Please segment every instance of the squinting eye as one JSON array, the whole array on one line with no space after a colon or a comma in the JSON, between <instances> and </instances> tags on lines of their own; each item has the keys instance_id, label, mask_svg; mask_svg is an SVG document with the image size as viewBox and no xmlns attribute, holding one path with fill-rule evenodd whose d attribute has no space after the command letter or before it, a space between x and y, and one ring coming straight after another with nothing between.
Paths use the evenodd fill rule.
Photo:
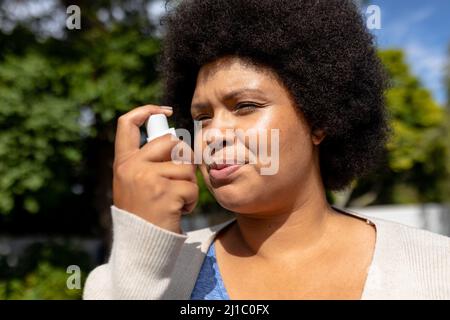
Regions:
<instances>
[{"instance_id":1,"label":"squinting eye","mask_svg":"<svg viewBox=\"0 0 450 320\"><path fill-rule=\"evenodd\" d=\"M236 111L244 113L245 112L250 112L257 108L257 106L253 104L249 103L241 103L243 104L238 104L236 107Z\"/></svg>"},{"instance_id":2,"label":"squinting eye","mask_svg":"<svg viewBox=\"0 0 450 320\"><path fill-rule=\"evenodd\" d=\"M210 117L206 115L201 115L197 117L193 120L198 121L203 121L209 119L210 119Z\"/></svg>"}]
</instances>

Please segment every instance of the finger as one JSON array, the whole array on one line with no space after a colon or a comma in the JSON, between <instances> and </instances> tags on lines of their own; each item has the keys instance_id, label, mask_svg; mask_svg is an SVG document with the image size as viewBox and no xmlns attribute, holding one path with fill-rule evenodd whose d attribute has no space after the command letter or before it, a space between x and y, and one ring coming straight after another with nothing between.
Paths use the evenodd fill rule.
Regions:
<instances>
[{"instance_id":1,"label":"finger","mask_svg":"<svg viewBox=\"0 0 450 320\"><path fill-rule=\"evenodd\" d=\"M146 105L144 106L138 107L119 117L117 127L115 141L115 158L119 158L124 156L139 149L140 143L140 128L151 114L158 114L162 113L168 116L172 115L173 111L154 105Z\"/></svg>"},{"instance_id":2,"label":"finger","mask_svg":"<svg viewBox=\"0 0 450 320\"><path fill-rule=\"evenodd\" d=\"M185 142L177 138L170 134L165 135L157 138L146 144L141 148L140 152L140 156L143 160L155 162L172 161L179 160L176 162L194 163L194 155L193 151L189 145Z\"/></svg>"},{"instance_id":3,"label":"finger","mask_svg":"<svg viewBox=\"0 0 450 320\"><path fill-rule=\"evenodd\" d=\"M173 180L171 184L171 188L176 191L176 193L181 200L182 200L184 204L182 210L191 209L189 208L194 208L198 200L199 188L197 184L188 181L178 180Z\"/></svg>"},{"instance_id":4,"label":"finger","mask_svg":"<svg viewBox=\"0 0 450 320\"><path fill-rule=\"evenodd\" d=\"M176 164L172 162L163 162L158 166L159 174L163 177L174 180L182 180L189 181L196 184L197 182L196 171L196 167L191 164Z\"/></svg>"},{"instance_id":5,"label":"finger","mask_svg":"<svg viewBox=\"0 0 450 320\"><path fill-rule=\"evenodd\" d=\"M181 212L182 214L191 213L195 208L197 204L197 202L194 202L190 204L185 204L181 210Z\"/></svg>"}]
</instances>

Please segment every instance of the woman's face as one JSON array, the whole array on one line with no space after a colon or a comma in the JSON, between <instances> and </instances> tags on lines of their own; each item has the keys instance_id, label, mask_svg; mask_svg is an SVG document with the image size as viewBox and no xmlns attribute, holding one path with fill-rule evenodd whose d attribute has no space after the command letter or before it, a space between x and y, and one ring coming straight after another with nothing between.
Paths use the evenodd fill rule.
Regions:
<instances>
[{"instance_id":1,"label":"woman's face","mask_svg":"<svg viewBox=\"0 0 450 320\"><path fill-rule=\"evenodd\" d=\"M288 91L277 79L270 69L250 66L236 57L224 57L202 67L198 75L191 106L192 118L202 125L202 130L197 132L195 138L196 144L204 150L209 150L210 157L208 162L205 157L199 166L208 187L222 207L237 213L261 215L291 210L306 197L305 192L313 179L318 179L318 158L316 144L320 143L320 138L311 135L309 127L301 113L296 110L296 106ZM215 170L211 161L228 164L232 161L239 164L229 169ZM255 137L267 147L266 158L263 158L262 149L251 143ZM278 132L278 142L275 133L271 128ZM262 173L262 168L266 168L266 173ZM235 132L240 128L240 133Z\"/></svg>"}]
</instances>

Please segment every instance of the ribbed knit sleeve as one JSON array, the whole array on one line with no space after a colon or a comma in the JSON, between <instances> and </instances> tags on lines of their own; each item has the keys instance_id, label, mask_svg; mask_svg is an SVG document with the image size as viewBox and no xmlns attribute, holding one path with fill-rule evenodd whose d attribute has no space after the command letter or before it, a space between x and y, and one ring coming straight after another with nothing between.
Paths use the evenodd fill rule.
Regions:
<instances>
[{"instance_id":1,"label":"ribbed knit sleeve","mask_svg":"<svg viewBox=\"0 0 450 320\"><path fill-rule=\"evenodd\" d=\"M113 225L113 243L108 263L98 266L89 274L84 286L83 299L89 300L94 299L161 299L168 288L174 266L181 249L188 235L171 232L159 227L127 211L111 206L111 210Z\"/></svg>"}]
</instances>

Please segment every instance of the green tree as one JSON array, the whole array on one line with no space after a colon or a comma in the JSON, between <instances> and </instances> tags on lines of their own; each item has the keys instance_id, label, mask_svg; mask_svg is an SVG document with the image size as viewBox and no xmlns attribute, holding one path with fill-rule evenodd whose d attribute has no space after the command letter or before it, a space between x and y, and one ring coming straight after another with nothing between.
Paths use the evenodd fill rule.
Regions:
<instances>
[{"instance_id":1,"label":"green tree","mask_svg":"<svg viewBox=\"0 0 450 320\"><path fill-rule=\"evenodd\" d=\"M350 205L360 206L379 203L406 203L439 202L444 201L448 196L448 169L449 155L445 110L435 102L428 89L424 88L417 77L413 75L405 61L404 53L400 50L386 50L380 52L380 56L390 77L391 87L386 93L386 101L389 112L392 135L386 147L387 151L381 167L373 174L356 182L351 191L351 196L346 195Z\"/></svg>"},{"instance_id":2,"label":"green tree","mask_svg":"<svg viewBox=\"0 0 450 320\"><path fill-rule=\"evenodd\" d=\"M89 227L89 232L103 231L105 241L109 240L113 147L116 119L133 107L149 103L159 104L161 95L161 84L157 68L161 43L157 20L150 18L148 9L155 1L149 0L95 1L57 1L52 11L41 16L18 20L1 11L12 7L12 1L4 0L0 8L2 19L0 40L0 213L8 216L8 220L33 214L52 223L52 218L65 221L61 216L83 228L83 222ZM81 30L66 30L63 24L59 33L45 29L45 21L50 21L55 12L64 13L69 4L77 4L81 9ZM202 183L200 205L214 201ZM14 25L13 30L4 30L4 25Z\"/></svg>"}]
</instances>

